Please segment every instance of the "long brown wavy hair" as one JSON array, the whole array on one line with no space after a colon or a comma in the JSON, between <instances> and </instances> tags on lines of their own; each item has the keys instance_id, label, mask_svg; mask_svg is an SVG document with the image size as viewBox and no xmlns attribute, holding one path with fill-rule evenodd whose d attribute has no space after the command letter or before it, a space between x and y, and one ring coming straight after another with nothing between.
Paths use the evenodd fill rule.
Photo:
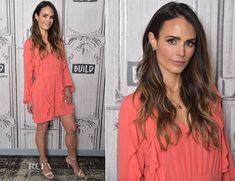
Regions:
<instances>
[{"instance_id":1,"label":"long brown wavy hair","mask_svg":"<svg viewBox=\"0 0 235 181\"><path fill-rule=\"evenodd\" d=\"M62 39L60 33L60 28L58 15L57 11L55 7L51 2L47 1L43 1L39 3L35 9L32 16L32 21L33 23L30 30L31 30L31 38L33 43L32 50L33 50L37 47L39 48L39 52L41 59L45 58L46 57L48 52L46 48L46 45L43 40L42 37L38 24L38 22L35 17L36 13L39 16L41 9L45 7L51 7L54 13L54 17L52 26L49 28L48 33L48 40L52 48L52 52L53 52L56 54L57 58L61 58L61 60L64 56L64 54L62 48Z\"/></svg>"},{"instance_id":2,"label":"long brown wavy hair","mask_svg":"<svg viewBox=\"0 0 235 181\"><path fill-rule=\"evenodd\" d=\"M170 144L177 144L178 141L181 135L181 131L175 122L176 114L176 109L166 95L166 86L163 80L163 76L157 62L156 52L152 50L152 48L148 39L148 33L152 32L157 40L159 37L159 33L165 21L179 17L183 17L193 26L196 33L196 40L195 51L189 63L185 69L181 74L182 81L182 85L180 89L180 96L186 108L187 116L187 122L189 126L189 131L188 135L192 134L193 138L197 143L201 143L208 151L212 145L219 148L220 146L218 135L218 125L213 118L211 114L211 106L221 98L216 93L212 82L211 73L211 68L207 48L207 43L204 30L197 16L189 6L183 3L170 2L163 6L154 14L145 31L142 44L143 48L143 58L139 63L137 69L137 75L139 82L133 97L140 93L140 100L141 104L138 119L136 120L143 134L145 135L144 126L148 117L152 117L156 122L157 129L156 132L161 149L166 150ZM173 138L169 132L170 129L173 133ZM157 114L154 113L156 109Z\"/></svg>"}]
</instances>

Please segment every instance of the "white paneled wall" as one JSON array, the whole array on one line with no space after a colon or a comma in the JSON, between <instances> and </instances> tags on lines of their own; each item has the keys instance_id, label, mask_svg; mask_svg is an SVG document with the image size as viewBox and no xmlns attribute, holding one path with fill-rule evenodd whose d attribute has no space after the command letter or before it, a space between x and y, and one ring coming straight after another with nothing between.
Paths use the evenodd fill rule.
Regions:
<instances>
[{"instance_id":1,"label":"white paneled wall","mask_svg":"<svg viewBox=\"0 0 235 181\"><path fill-rule=\"evenodd\" d=\"M52 0L58 11L67 54L68 62L76 88L74 99L76 107L76 119L80 129L78 137L79 149L96 150L104 149L104 130L105 130L106 170L106 180L117 180L117 130L119 106L123 97L135 90L135 68L142 55L141 44L144 30L155 11L170 0L99 0L92 2L82 2L71 0ZM33 138L35 134L35 125L30 114L28 114L22 102L23 98L23 43L29 37L32 12L40 0L0 0L0 98L0 149L26 149L35 149L35 143ZM234 61L235 57L235 16L234 12L235 4L233 0L222 1L218 0L181 0L193 8L197 13L205 29L208 42L208 48L213 68L215 81L224 99L223 106L231 146L235 153L235 126L234 122L235 116L235 65ZM63 138L65 133L57 119L51 123L48 135L48 149L65 149ZM104 86L106 94L104 97ZM104 125L104 114L106 121ZM105 110L103 109L105 101Z\"/></svg>"},{"instance_id":2,"label":"white paneled wall","mask_svg":"<svg viewBox=\"0 0 235 181\"><path fill-rule=\"evenodd\" d=\"M58 12L62 33L65 43L65 47L68 64L76 89L73 95L73 99L76 110L76 119L78 127L78 150L84 150L88 151L90 155L104 154L104 78L105 74L104 69L104 0L91 1L67 0L51 0ZM23 48L24 42L30 35L30 28L32 24L32 14L37 4L42 0L0 0L0 79L0 108L0 155L3 149L9 149L9 154L13 154L20 150L24 150L26 155L28 150L34 149L36 154L35 133L35 123L33 122L31 114L27 113L26 107L23 103L23 83L24 77L23 64ZM65 132L58 119L54 119L50 124L47 136L48 140L47 145L48 150L64 150L64 154L66 149L64 141Z\"/></svg>"},{"instance_id":3,"label":"white paneled wall","mask_svg":"<svg viewBox=\"0 0 235 181\"><path fill-rule=\"evenodd\" d=\"M117 150L113 150L117 145L117 137L118 111L122 98L135 90L136 81L135 78L135 69L138 62L141 58L142 52L142 39L144 31L150 19L157 9L170 0L117 0L115 1L105 1L106 24L105 31L106 37L105 52L106 82L105 111L106 127L105 125L106 135L106 180L117 180L117 158ZM234 122L235 118L235 60L234 62L235 54L234 50L235 48L235 16L234 12L235 6L235 2L231 0L222 1L218 0L178 0L178 2L184 2L191 6L197 13L204 27L208 42L208 49L212 65L214 75L214 79L223 97L223 108L225 116L226 126L234 156L235 156L235 126Z\"/></svg>"},{"instance_id":4,"label":"white paneled wall","mask_svg":"<svg viewBox=\"0 0 235 181\"><path fill-rule=\"evenodd\" d=\"M221 4L223 8L222 16L220 20L220 29L222 33L220 33L220 40L219 49L218 74L218 85L223 98L224 99L223 104L223 109L225 113L226 126L228 131L228 135L230 139L230 144L232 148L234 159L235 157L235 123L234 125L235 117L235 60L234 62L235 56L235 51L234 53L235 45L235 12L234 14L235 6L235 2L232 0L227 1L223 1Z\"/></svg>"},{"instance_id":5,"label":"white paneled wall","mask_svg":"<svg viewBox=\"0 0 235 181\"><path fill-rule=\"evenodd\" d=\"M14 51L15 47L14 42L14 32L13 15L14 13L10 11L14 1L2 0L0 10L0 101L1 105L0 110L0 148L16 148L16 128L14 125L17 119L16 114L16 87L15 76L16 78L15 67L16 69Z\"/></svg>"}]
</instances>

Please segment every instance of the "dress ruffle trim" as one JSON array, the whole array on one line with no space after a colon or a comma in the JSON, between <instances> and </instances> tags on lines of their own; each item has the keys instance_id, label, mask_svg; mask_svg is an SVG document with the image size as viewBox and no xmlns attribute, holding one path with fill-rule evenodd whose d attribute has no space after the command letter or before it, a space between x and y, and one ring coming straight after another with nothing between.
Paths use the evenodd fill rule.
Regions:
<instances>
[{"instance_id":1,"label":"dress ruffle trim","mask_svg":"<svg viewBox=\"0 0 235 181\"><path fill-rule=\"evenodd\" d=\"M75 91L75 88L73 83L70 77L70 71L69 73L67 65L66 60L63 60L63 72L67 71L66 72L66 73L62 75L64 75L63 80L63 88L64 86L63 92L64 90L68 85L70 87L70 91L73 92Z\"/></svg>"},{"instance_id":2,"label":"dress ruffle trim","mask_svg":"<svg viewBox=\"0 0 235 181\"><path fill-rule=\"evenodd\" d=\"M221 173L224 174L228 172L229 172L229 153L229 148L225 140L227 139L225 134L224 119L222 109L219 101L214 109L212 109L211 110L212 116L214 117L216 122L218 123L219 127L221 147ZM210 107L212 108L212 106Z\"/></svg>"},{"instance_id":3,"label":"dress ruffle trim","mask_svg":"<svg viewBox=\"0 0 235 181\"><path fill-rule=\"evenodd\" d=\"M154 128L147 124L146 129L146 138L144 138L138 129L137 125L136 124L132 122L133 123L129 123L129 129L130 137L128 147L128 158L130 163L131 169L133 172L129 179L132 180L140 180L144 172L144 159L138 159L137 155L140 148L140 145L143 140L143 139L147 139L148 145L149 155L151 156L151 160L148 171L145 176L149 180L154 179L154 181L156 181L160 179L156 178L156 173L159 166L159 162L157 154L157 146L155 141L156 137L155 131Z\"/></svg>"},{"instance_id":4,"label":"dress ruffle trim","mask_svg":"<svg viewBox=\"0 0 235 181\"><path fill-rule=\"evenodd\" d=\"M48 115L50 111L52 103L52 93L51 88L49 83L47 81L47 103L45 113L46 111L47 118L48 116Z\"/></svg>"},{"instance_id":5,"label":"dress ruffle trim","mask_svg":"<svg viewBox=\"0 0 235 181\"><path fill-rule=\"evenodd\" d=\"M46 87L47 103L45 109L46 114L48 118L48 114L50 113L53 103L52 100L53 102L53 96L54 94L51 88L51 86L49 82L48 81ZM64 93L65 89L65 86L64 86L62 81L58 81L56 82L60 84L59 86L60 92L60 96L55 99L60 99L61 102L65 101L65 97Z\"/></svg>"},{"instance_id":6,"label":"dress ruffle trim","mask_svg":"<svg viewBox=\"0 0 235 181\"><path fill-rule=\"evenodd\" d=\"M23 101L24 104L28 104L29 102L32 98L32 76L31 76L33 73L33 65L32 56L31 52L28 52L24 51L24 59L27 59L24 62L25 65L26 63L27 70L28 71L24 73L27 74L27 78L24 81L26 82L23 84L27 84L27 86L25 90L24 89L25 93ZM30 49L31 41L32 40L27 40L24 46L26 47L23 49Z\"/></svg>"},{"instance_id":7,"label":"dress ruffle trim","mask_svg":"<svg viewBox=\"0 0 235 181\"><path fill-rule=\"evenodd\" d=\"M221 145L222 151L221 160L222 158L221 163L221 172L224 173L228 172L229 163L228 158L228 151L227 146L225 142L225 138L226 139L224 134L223 133L222 131L222 140L221 138L222 142Z\"/></svg>"},{"instance_id":8,"label":"dress ruffle trim","mask_svg":"<svg viewBox=\"0 0 235 181\"><path fill-rule=\"evenodd\" d=\"M140 180L142 176L143 172L144 161L138 159L137 154L138 150L140 149L139 145L140 141L138 137L137 127L136 126L134 123L130 123L129 126L129 131L130 135L128 147L128 159L130 164L131 170L133 170L134 171L130 173L134 175L129 175L130 178L128 179L133 180Z\"/></svg>"},{"instance_id":9,"label":"dress ruffle trim","mask_svg":"<svg viewBox=\"0 0 235 181\"><path fill-rule=\"evenodd\" d=\"M159 178L157 174L157 169L158 169L160 165L159 163L158 152L159 146L157 142L156 131L156 127L155 123L152 120L148 119L146 125L146 137L148 145L147 145L149 152L151 163L150 161L149 165L150 163L148 171L146 174L146 178L147 177L149 181L153 180L155 181L159 181Z\"/></svg>"}]
</instances>

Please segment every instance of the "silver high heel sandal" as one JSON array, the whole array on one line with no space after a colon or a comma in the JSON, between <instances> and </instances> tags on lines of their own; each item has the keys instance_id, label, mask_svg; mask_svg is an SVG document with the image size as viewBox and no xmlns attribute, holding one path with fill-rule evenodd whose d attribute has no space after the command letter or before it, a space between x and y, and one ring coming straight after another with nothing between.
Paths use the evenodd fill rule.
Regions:
<instances>
[{"instance_id":1,"label":"silver high heel sandal","mask_svg":"<svg viewBox=\"0 0 235 181\"><path fill-rule=\"evenodd\" d=\"M83 172L81 168L80 169L77 163L76 156L75 158L71 157L69 155L65 158L67 159L65 160L68 166L68 169L70 165L71 166L73 170L74 174L75 175L79 177L85 177L85 173Z\"/></svg>"},{"instance_id":2,"label":"silver high heel sandal","mask_svg":"<svg viewBox=\"0 0 235 181\"><path fill-rule=\"evenodd\" d=\"M42 173L46 178L50 179L54 179L54 175L52 171L51 170L50 164L49 164L47 160L40 160L41 167L42 171ZM49 171L47 173L43 172L43 170L46 165L49 169Z\"/></svg>"}]
</instances>

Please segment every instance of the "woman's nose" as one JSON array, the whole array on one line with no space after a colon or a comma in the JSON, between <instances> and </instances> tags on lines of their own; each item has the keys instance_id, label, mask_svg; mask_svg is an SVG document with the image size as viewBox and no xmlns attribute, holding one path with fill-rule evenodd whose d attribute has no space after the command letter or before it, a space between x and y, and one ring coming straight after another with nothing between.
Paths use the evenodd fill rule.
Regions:
<instances>
[{"instance_id":1,"label":"woman's nose","mask_svg":"<svg viewBox=\"0 0 235 181\"><path fill-rule=\"evenodd\" d=\"M177 52L176 50L177 55L183 57L185 54L185 46L183 44L179 44L177 47Z\"/></svg>"}]
</instances>

